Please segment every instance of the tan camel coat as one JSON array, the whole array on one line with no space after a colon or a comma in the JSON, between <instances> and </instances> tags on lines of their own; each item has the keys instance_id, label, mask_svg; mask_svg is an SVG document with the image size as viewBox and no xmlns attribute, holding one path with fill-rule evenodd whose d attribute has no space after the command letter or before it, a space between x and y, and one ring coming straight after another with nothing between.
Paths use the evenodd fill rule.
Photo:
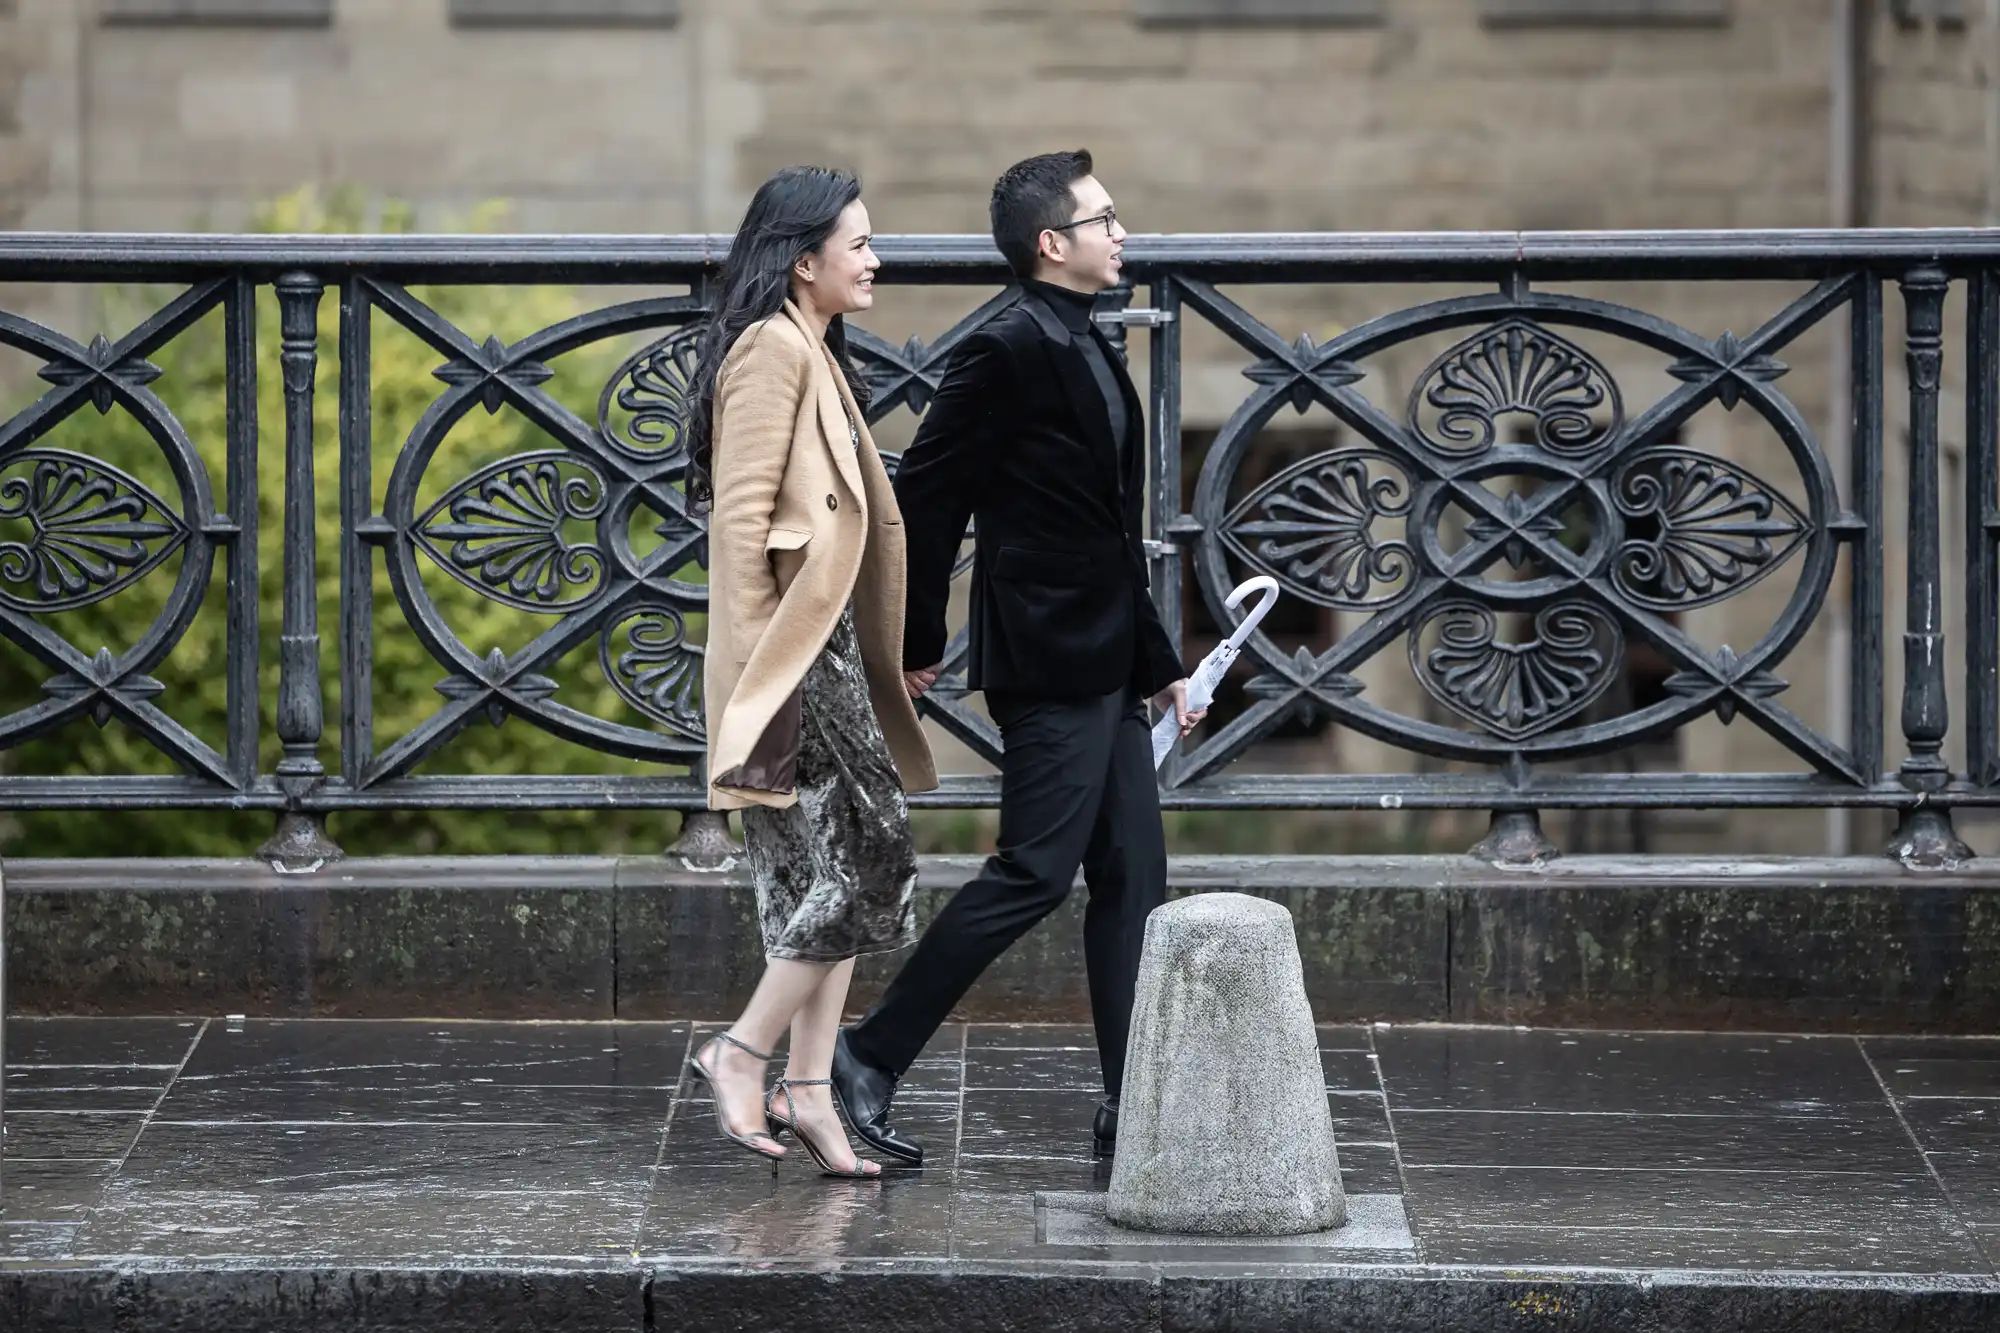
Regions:
<instances>
[{"instance_id":1,"label":"tan camel coat","mask_svg":"<svg viewBox=\"0 0 2000 1333\"><path fill-rule=\"evenodd\" d=\"M794 805L800 685L851 596L870 698L906 791L936 787L935 765L901 676L905 599L905 542L901 516L886 472L844 378L834 370L821 337L796 306L788 301L781 313L746 330L730 349L719 374L714 406L713 501L709 530L710 604L704 680L710 808ZM849 412L860 431L859 448L849 445Z\"/></svg>"}]
</instances>

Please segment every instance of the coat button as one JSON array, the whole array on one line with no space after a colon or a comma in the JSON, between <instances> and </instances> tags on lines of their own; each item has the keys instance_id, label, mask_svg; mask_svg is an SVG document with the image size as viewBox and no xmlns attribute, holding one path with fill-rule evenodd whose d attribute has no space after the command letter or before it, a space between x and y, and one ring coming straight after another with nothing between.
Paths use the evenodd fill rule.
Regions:
<instances>
[{"instance_id":1,"label":"coat button","mask_svg":"<svg viewBox=\"0 0 2000 1333\"><path fill-rule=\"evenodd\" d=\"M826 505L830 511L837 511L838 507L838 501L835 495L829 493L826 497Z\"/></svg>"}]
</instances>

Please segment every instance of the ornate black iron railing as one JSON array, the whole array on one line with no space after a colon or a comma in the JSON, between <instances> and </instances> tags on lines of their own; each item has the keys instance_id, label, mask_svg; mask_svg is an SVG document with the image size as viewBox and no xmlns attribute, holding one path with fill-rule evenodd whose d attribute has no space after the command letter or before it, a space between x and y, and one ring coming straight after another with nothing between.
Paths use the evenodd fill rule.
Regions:
<instances>
[{"instance_id":1,"label":"ornate black iron railing","mask_svg":"<svg viewBox=\"0 0 2000 1333\"><path fill-rule=\"evenodd\" d=\"M1533 848L1537 808L1685 806L1878 806L1904 811L1900 853L1921 862L1957 856L1950 807L2000 804L2000 568L1996 568L2000 232L1870 232L1134 237L1125 253L1132 286L1107 295L1100 317L1110 330L1149 329L1149 510L1156 597L1180 635L1184 576L1221 624L1223 595L1243 571L1273 573L1290 596L1345 617L1347 631L1290 651L1254 635L1245 707L1168 763L1162 796L1181 808L1484 808L1496 812L1504 845ZM357 807L699 807L699 777L433 774L425 764L472 721L513 719L606 753L679 766L700 762L700 654L687 620L704 606L702 530L683 498L677 434L704 290L726 238L0 236L0 282L169 282L186 288L128 334L84 343L0 311L0 342L40 360L50 388L0 427L0 634L42 669L42 700L0 719L0 747L88 716L129 726L176 762L181 776L0 777L0 807L265 807L295 820ZM990 285L997 294L932 343L855 339L875 394L871 417L924 409L958 340L1015 294L983 237L884 238L884 283ZM276 765L259 771L256 293L268 285L281 312L282 422L286 526ZM1949 769L1938 449L1946 292L1967 285L1965 773ZM614 303L510 343L453 324L411 284L683 285L689 294ZM220 499L147 358L219 307L227 334L227 481ZM1545 290L1547 283L1791 281L1806 288L1746 336L1709 337L1629 305ZM1573 772L1549 764L1627 749L1710 715L1759 727L1798 761L1789 773ZM153 676L207 596L219 559L228 588L228 737L219 750L178 723ZM1417 303L1315 343L1271 328L1224 288L1388 282L1484 289ZM1461 767L1441 773L1242 775L1231 767L1277 727L1304 715ZM371 339L383 317L434 352L442 387L397 453L379 509L374 498ZM436 711L402 736L377 737L371 708L376 560L386 567L400 619L444 673ZM1195 320L1237 345L1250 383L1183 496L1182 344ZM1831 452L1779 384L1786 345L1844 311L1852 434ZM1779 671L1823 613L1844 551L1849 642L1839 727L1816 728L1786 706ZM47 621L60 611L117 597L178 554L178 581L159 619L122 654L67 642ZM159 446L179 493L161 494L105 461L42 441L85 404L132 414ZM1908 382L1908 515L1883 518L1885 290L1903 302ZM1883 544L1908 540L1901 764L1884 770ZM455 424L480 408L522 414L547 444L441 480L430 475ZM1681 426L1710 404L1760 415L1789 469L1782 484L1681 438ZM439 612L427 573L543 620L532 643L480 652ZM1739 595L1783 568L1793 591L1749 649L1704 646L1681 617ZM1259 480L1244 473L1252 442L1279 411L1319 405L1340 425L1337 443ZM340 476L314 476L318 308L329 290L339 299ZM634 334L644 338L584 415L544 387L557 357ZM989 756L999 739L964 697L961 642L927 708L944 728ZM322 483L341 488L340 606L319 605L314 497ZM592 655L625 709L611 718L564 703L551 668L575 653ZM1643 402L1586 343L1612 338L1657 358L1674 388ZM1607 714L1605 693L1639 643L1668 669L1659 698ZM1446 344L1389 404L1372 395L1384 356L1425 341ZM1357 671L1386 655L1422 687L1417 711L1375 696ZM333 738L322 715L322 611L335 611L340 715ZM992 781L962 778L923 803L990 804Z\"/></svg>"}]
</instances>

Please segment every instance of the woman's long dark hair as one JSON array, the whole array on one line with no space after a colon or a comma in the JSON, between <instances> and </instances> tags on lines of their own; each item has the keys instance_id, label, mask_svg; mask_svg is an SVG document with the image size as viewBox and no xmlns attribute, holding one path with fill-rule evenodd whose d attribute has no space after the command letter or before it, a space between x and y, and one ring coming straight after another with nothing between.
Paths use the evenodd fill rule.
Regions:
<instances>
[{"instance_id":1,"label":"woman's long dark hair","mask_svg":"<svg viewBox=\"0 0 2000 1333\"><path fill-rule=\"evenodd\" d=\"M844 209L861 195L860 181L852 174L824 167L788 167L771 176L754 194L722 268L709 321L698 345L685 434L688 455L687 494L698 510L706 510L713 497L713 407L718 373L731 347L749 326L779 313L789 296L792 271L799 258L822 249ZM863 409L868 401L866 386L849 363L843 319L833 318L825 338Z\"/></svg>"}]
</instances>

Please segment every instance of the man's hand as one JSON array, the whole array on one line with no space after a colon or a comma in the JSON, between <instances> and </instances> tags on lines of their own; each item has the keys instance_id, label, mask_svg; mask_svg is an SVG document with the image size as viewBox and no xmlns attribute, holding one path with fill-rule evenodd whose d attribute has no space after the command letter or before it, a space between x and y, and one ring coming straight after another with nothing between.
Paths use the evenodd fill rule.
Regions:
<instances>
[{"instance_id":1,"label":"man's hand","mask_svg":"<svg viewBox=\"0 0 2000 1333\"><path fill-rule=\"evenodd\" d=\"M1182 737L1187 736L1206 716L1206 709L1189 712L1187 705L1187 681L1183 679L1173 683L1153 699L1153 704L1163 712L1171 710L1177 719Z\"/></svg>"},{"instance_id":2,"label":"man's hand","mask_svg":"<svg viewBox=\"0 0 2000 1333\"><path fill-rule=\"evenodd\" d=\"M910 698L914 700L919 698L934 685L940 673L942 663L931 668L915 670L906 670L903 674L904 683Z\"/></svg>"}]
</instances>

